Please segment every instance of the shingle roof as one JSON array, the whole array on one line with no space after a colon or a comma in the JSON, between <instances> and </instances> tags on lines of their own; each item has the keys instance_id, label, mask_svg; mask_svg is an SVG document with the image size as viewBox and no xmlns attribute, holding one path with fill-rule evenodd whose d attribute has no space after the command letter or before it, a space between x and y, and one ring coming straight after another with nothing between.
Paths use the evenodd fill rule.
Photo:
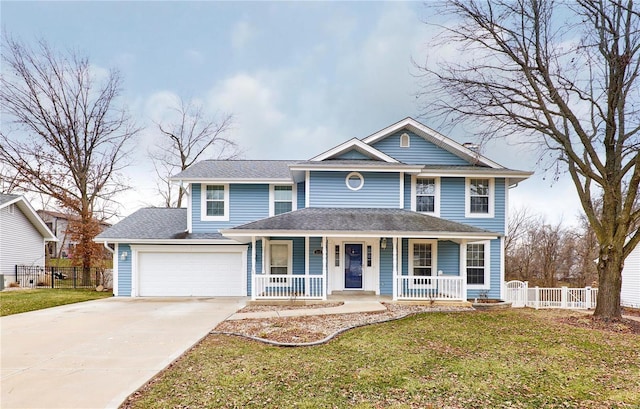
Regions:
<instances>
[{"instance_id":1,"label":"shingle roof","mask_svg":"<svg viewBox=\"0 0 640 409\"><path fill-rule=\"evenodd\" d=\"M205 178L226 179L230 180L237 179L291 179L291 174L287 165L297 163L297 161L267 160L206 160L196 163L187 169L173 176L172 180L189 179L200 179Z\"/></svg>"},{"instance_id":2,"label":"shingle roof","mask_svg":"<svg viewBox=\"0 0 640 409\"><path fill-rule=\"evenodd\" d=\"M189 234L186 232L187 228L187 209L181 208L142 208L108 229L98 235L96 239L100 241L111 239L150 240L204 239L226 239L219 233L199 233Z\"/></svg>"},{"instance_id":3,"label":"shingle roof","mask_svg":"<svg viewBox=\"0 0 640 409\"><path fill-rule=\"evenodd\" d=\"M377 232L405 232L458 233L479 234L496 233L464 224L401 209L347 208L306 208L290 212L238 226L228 230L236 233L243 230L286 231L332 231Z\"/></svg>"},{"instance_id":4,"label":"shingle roof","mask_svg":"<svg viewBox=\"0 0 640 409\"><path fill-rule=\"evenodd\" d=\"M12 201L20 197L19 195L7 194L1 194L0 192L0 206Z\"/></svg>"}]
</instances>

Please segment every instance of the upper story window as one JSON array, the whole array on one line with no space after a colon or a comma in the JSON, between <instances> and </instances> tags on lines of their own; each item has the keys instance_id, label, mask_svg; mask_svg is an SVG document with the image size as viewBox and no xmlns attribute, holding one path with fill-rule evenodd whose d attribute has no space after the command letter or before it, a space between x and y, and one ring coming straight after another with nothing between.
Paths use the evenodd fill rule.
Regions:
<instances>
[{"instance_id":1,"label":"upper story window","mask_svg":"<svg viewBox=\"0 0 640 409\"><path fill-rule=\"evenodd\" d=\"M412 210L436 216L439 216L439 201L440 179L435 177L416 177L413 186Z\"/></svg>"},{"instance_id":2,"label":"upper story window","mask_svg":"<svg viewBox=\"0 0 640 409\"><path fill-rule=\"evenodd\" d=\"M489 260L488 258L490 245L488 241L487 242L475 243L471 243L467 244L466 253L466 263L467 285L471 288L489 288Z\"/></svg>"},{"instance_id":3,"label":"upper story window","mask_svg":"<svg viewBox=\"0 0 640 409\"><path fill-rule=\"evenodd\" d=\"M295 186L289 185L270 185L270 216L278 215L284 213L289 212L296 209L296 191Z\"/></svg>"},{"instance_id":4,"label":"upper story window","mask_svg":"<svg viewBox=\"0 0 640 409\"><path fill-rule=\"evenodd\" d=\"M466 178L465 211L465 217L493 217L494 213L494 179L488 178Z\"/></svg>"},{"instance_id":5,"label":"upper story window","mask_svg":"<svg viewBox=\"0 0 640 409\"><path fill-rule=\"evenodd\" d=\"M352 172L347 175L347 176L345 180L346 186L351 190L356 191L361 189L364 185L364 177L358 172Z\"/></svg>"},{"instance_id":6,"label":"upper story window","mask_svg":"<svg viewBox=\"0 0 640 409\"><path fill-rule=\"evenodd\" d=\"M202 212L201 216L202 220L213 221L229 221L229 198L228 185L202 185L202 200L201 204L202 208Z\"/></svg>"}]
</instances>

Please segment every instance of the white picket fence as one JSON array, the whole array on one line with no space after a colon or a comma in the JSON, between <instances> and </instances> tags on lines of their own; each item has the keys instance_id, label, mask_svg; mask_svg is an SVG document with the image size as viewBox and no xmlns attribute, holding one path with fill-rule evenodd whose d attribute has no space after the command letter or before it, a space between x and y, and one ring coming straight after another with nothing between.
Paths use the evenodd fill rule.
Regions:
<instances>
[{"instance_id":1,"label":"white picket fence","mask_svg":"<svg viewBox=\"0 0 640 409\"><path fill-rule=\"evenodd\" d=\"M515 280L505 283L504 293L506 301L510 301L515 308L528 307L537 309L546 308L573 309L592 309L596 307L597 293L598 289L589 287L581 288L558 287L560 288L529 287L528 282L524 282Z\"/></svg>"}]
</instances>

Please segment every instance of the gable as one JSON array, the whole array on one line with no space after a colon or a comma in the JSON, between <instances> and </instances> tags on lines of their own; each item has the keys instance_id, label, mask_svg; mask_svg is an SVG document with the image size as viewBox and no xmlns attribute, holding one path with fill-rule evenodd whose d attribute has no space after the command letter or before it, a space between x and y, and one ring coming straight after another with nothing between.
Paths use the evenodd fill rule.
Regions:
<instances>
[{"instance_id":1,"label":"gable","mask_svg":"<svg viewBox=\"0 0 640 409\"><path fill-rule=\"evenodd\" d=\"M349 151L342 154L336 157L335 158L335 159L356 160L367 160L371 159L370 157L354 149L354 150Z\"/></svg>"},{"instance_id":2,"label":"gable","mask_svg":"<svg viewBox=\"0 0 640 409\"><path fill-rule=\"evenodd\" d=\"M403 163L410 164L435 165L459 165L463 166L473 164L450 152L419 136L415 133L405 129L401 129L378 141L372 145L375 149L379 150ZM401 147L401 136L406 133L409 137L409 147Z\"/></svg>"}]
</instances>

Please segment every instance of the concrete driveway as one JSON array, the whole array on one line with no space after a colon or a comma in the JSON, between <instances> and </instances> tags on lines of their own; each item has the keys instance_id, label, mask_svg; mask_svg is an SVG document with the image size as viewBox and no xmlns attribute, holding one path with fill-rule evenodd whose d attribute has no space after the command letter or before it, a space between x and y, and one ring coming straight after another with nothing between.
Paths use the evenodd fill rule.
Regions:
<instances>
[{"instance_id":1,"label":"concrete driveway","mask_svg":"<svg viewBox=\"0 0 640 409\"><path fill-rule=\"evenodd\" d=\"M0 318L1 344L1 392L0 405L3 409L14 408L94 408L117 407L133 392L201 339L220 322L245 304L246 298L139 298L135 299L109 298L9 316Z\"/></svg>"}]
</instances>

